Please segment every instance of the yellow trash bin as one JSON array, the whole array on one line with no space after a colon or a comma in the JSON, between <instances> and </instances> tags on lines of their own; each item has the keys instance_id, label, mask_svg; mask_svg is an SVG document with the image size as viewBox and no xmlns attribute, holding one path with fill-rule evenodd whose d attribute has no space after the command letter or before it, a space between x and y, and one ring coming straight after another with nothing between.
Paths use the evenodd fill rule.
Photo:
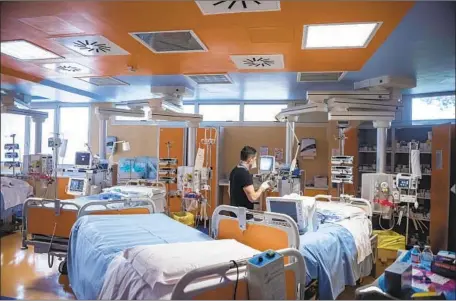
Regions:
<instances>
[{"instance_id":1,"label":"yellow trash bin","mask_svg":"<svg viewBox=\"0 0 456 301\"><path fill-rule=\"evenodd\" d=\"M194 220L195 222L194 216L192 213L188 212L176 212L172 213L172 218L177 221L191 227L195 226L194 225Z\"/></svg>"},{"instance_id":2,"label":"yellow trash bin","mask_svg":"<svg viewBox=\"0 0 456 301\"><path fill-rule=\"evenodd\" d=\"M396 259L398 250L405 250L406 245L405 236L393 231L389 230L374 230L372 234L377 235L378 242L377 247L378 252L378 256L376 264L376 277L379 277L389 265L391 265Z\"/></svg>"}]
</instances>

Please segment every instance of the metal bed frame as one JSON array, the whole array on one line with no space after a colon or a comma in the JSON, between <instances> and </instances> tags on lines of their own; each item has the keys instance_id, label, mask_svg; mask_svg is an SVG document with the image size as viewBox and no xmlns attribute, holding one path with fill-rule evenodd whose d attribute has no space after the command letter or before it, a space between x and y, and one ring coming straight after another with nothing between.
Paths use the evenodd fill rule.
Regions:
<instances>
[{"instance_id":1,"label":"metal bed frame","mask_svg":"<svg viewBox=\"0 0 456 301\"><path fill-rule=\"evenodd\" d=\"M198 268L187 273L178 281L173 290L171 297L172 300L190 300L199 295L209 291L228 286L236 286L238 282L246 281L246 265L248 259L236 261L236 264L232 262ZM286 257L292 257L284 266L285 271L293 271L295 276L295 296L296 300L304 300L304 290L306 279L306 268L304 259L298 250L293 248L289 248L275 251ZM199 283L195 286L194 282L201 279L206 279L212 276L212 279ZM236 297L241 289L236 292ZM223 299L227 299L227 296L223 296ZM244 291L248 297L248 292Z\"/></svg>"},{"instance_id":2,"label":"metal bed frame","mask_svg":"<svg viewBox=\"0 0 456 301\"><path fill-rule=\"evenodd\" d=\"M52 268L56 256L60 261L59 270L60 274L66 274L66 258L68 250L69 234L74 223L80 217L84 215L104 213L109 214L121 213L129 214L130 209L147 211L150 215L155 212L155 204L150 200L141 200L141 206L131 206L137 201L131 200L118 200L94 202L88 203L81 207L73 202L38 198L30 198L24 203L23 216L22 239L22 249L28 249L28 246L33 246L35 253L48 253L48 265ZM29 214L31 210L39 210L43 215L40 220L29 220ZM50 223L54 222L53 231L49 227L43 226L42 220L47 217ZM94 206L99 206L104 207L101 209L89 209ZM121 204L124 206L115 208L114 204ZM33 228L29 230L29 221L31 224ZM62 227L58 228L59 224ZM30 239L27 234L30 234ZM47 204L53 206L46 206Z\"/></svg>"}]
</instances>

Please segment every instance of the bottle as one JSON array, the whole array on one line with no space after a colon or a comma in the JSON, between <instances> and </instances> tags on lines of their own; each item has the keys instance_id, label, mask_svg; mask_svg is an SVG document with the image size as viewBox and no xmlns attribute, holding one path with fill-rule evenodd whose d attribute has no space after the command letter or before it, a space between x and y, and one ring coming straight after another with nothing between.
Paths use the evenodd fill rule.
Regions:
<instances>
[{"instance_id":1,"label":"bottle","mask_svg":"<svg viewBox=\"0 0 456 301\"><path fill-rule=\"evenodd\" d=\"M423 252L421 254L421 267L427 270L430 270L431 268L431 264L433 260L434 256L432 252L431 248L429 245L425 245Z\"/></svg>"},{"instance_id":2,"label":"bottle","mask_svg":"<svg viewBox=\"0 0 456 301\"><path fill-rule=\"evenodd\" d=\"M420 258L421 254L419 245L414 245L414 246L411 252L411 258L412 266L414 267L418 267L420 264Z\"/></svg>"}]
</instances>

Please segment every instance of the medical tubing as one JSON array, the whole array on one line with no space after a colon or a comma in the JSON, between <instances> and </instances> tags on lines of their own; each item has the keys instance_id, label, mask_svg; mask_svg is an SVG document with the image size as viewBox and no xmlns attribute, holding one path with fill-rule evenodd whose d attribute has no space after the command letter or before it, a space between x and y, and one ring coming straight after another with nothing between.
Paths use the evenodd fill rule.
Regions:
<instances>
[{"instance_id":1,"label":"medical tubing","mask_svg":"<svg viewBox=\"0 0 456 301\"><path fill-rule=\"evenodd\" d=\"M393 229L395 224L394 215L394 209L393 212L391 214L391 218L390 220L392 221L392 225L391 227L387 229L383 227L381 222L382 218L382 214L379 215L379 225L382 230L386 230L388 231ZM391 198L393 201L393 206L394 204L394 198L391 193L390 195L389 193L388 198L389 199Z\"/></svg>"},{"instance_id":2,"label":"medical tubing","mask_svg":"<svg viewBox=\"0 0 456 301\"><path fill-rule=\"evenodd\" d=\"M50 254L51 249L52 247L52 243L54 238L57 225L57 223L54 224L53 234L52 234L49 246L48 253L48 267L51 268L52 268L54 261L54 256Z\"/></svg>"},{"instance_id":3,"label":"medical tubing","mask_svg":"<svg viewBox=\"0 0 456 301\"><path fill-rule=\"evenodd\" d=\"M233 300L236 300L237 289L238 285L239 277L239 268L237 262L234 260L229 261L232 262L236 268L236 280L234 288L233 296Z\"/></svg>"}]
</instances>

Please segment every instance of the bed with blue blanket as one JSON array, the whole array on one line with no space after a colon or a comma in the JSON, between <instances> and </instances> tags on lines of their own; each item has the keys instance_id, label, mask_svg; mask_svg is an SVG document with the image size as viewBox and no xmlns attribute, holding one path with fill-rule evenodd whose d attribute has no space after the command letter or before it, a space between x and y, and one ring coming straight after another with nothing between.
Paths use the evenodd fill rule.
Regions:
<instances>
[{"instance_id":1,"label":"bed with blue blanket","mask_svg":"<svg viewBox=\"0 0 456 301\"><path fill-rule=\"evenodd\" d=\"M180 223L163 214L129 215L106 215L100 216L90 215L79 218L73 228L70 238L67 259L69 281L75 294L78 299L93 300L97 298L103 285L106 272L109 265L118 253L128 248L140 245L147 245L166 244L182 242L195 242L213 240L209 236L195 229Z\"/></svg>"},{"instance_id":2,"label":"bed with blue blanket","mask_svg":"<svg viewBox=\"0 0 456 301\"><path fill-rule=\"evenodd\" d=\"M367 228L371 227L369 217L362 212L360 208L344 208L322 203L318 202L316 212L318 228L315 232L308 232L300 236L300 245L299 249L305 260L306 264L307 281L308 285L312 280L318 280L318 298L323 300L336 299L339 294L344 291L346 285L355 285L357 280L370 274L373 264L372 253L366 255L362 260L358 260L358 245L359 237L354 236L364 236L372 230L370 229L359 229L361 233L352 228Z\"/></svg>"}]
</instances>

